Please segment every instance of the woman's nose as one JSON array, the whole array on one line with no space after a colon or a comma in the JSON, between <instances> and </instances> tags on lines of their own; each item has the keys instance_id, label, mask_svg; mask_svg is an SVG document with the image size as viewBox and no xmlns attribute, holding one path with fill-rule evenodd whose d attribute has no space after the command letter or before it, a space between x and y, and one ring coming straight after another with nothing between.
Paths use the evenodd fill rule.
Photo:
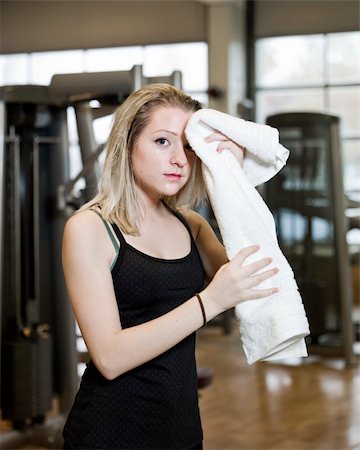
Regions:
<instances>
[{"instance_id":1,"label":"woman's nose","mask_svg":"<svg viewBox=\"0 0 360 450\"><path fill-rule=\"evenodd\" d=\"M182 145L180 146L178 146L172 155L170 160L171 164L181 167L185 166L187 162L187 157L185 151L185 150Z\"/></svg>"}]
</instances>

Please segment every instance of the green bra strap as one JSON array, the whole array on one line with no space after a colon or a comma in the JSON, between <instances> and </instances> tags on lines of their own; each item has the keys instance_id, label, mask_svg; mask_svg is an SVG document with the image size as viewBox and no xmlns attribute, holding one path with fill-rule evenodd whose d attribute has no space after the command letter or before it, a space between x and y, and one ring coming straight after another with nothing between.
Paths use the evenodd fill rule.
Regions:
<instances>
[{"instance_id":1,"label":"green bra strap","mask_svg":"<svg viewBox=\"0 0 360 450\"><path fill-rule=\"evenodd\" d=\"M104 224L107 230L109 236L114 246L116 252L116 256L114 259L114 260L111 265L111 271L114 266L116 262L117 257L119 252L120 247L117 241L114 236L113 232L112 232L110 227L108 223L103 218L100 213L97 210L93 209L89 209L98 215L100 217Z\"/></svg>"}]
</instances>

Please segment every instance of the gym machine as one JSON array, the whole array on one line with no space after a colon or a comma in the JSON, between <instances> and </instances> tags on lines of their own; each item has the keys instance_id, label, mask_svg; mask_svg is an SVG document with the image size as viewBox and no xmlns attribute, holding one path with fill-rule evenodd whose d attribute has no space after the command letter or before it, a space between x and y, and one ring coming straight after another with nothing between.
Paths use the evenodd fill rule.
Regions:
<instances>
[{"instance_id":1,"label":"gym machine","mask_svg":"<svg viewBox=\"0 0 360 450\"><path fill-rule=\"evenodd\" d=\"M57 191L57 186L67 181L69 173L67 147L66 106L60 100L53 97L46 87L38 86L1 87L1 134L4 142L0 149L2 170L1 187L1 353L1 403L2 419L11 421L14 429L26 430L30 424L42 424L46 413L52 406L53 392L62 393L60 408L70 401L76 389L76 355L72 344L74 337L71 314L61 273L61 235L66 217L54 208ZM19 436L12 432L13 437Z\"/></svg>"},{"instance_id":2,"label":"gym machine","mask_svg":"<svg viewBox=\"0 0 360 450\"><path fill-rule=\"evenodd\" d=\"M285 113L268 117L267 124L279 129L281 143L291 151L286 165L279 174L265 185L265 196L267 203L275 218L280 246L293 269L309 320L311 334L307 341L310 353L342 356L348 365L354 364L354 320L352 316L353 306L351 275L351 257L346 238L348 227L346 214L347 202L344 192L339 126L339 117L315 113Z\"/></svg>"}]
</instances>

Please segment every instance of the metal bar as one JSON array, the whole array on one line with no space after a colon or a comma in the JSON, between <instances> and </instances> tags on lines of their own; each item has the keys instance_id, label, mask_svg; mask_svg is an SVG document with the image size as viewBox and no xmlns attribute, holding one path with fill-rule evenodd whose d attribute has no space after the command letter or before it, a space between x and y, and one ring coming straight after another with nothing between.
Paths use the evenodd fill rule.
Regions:
<instances>
[{"instance_id":1,"label":"metal bar","mask_svg":"<svg viewBox=\"0 0 360 450\"><path fill-rule=\"evenodd\" d=\"M34 301L40 305L41 289L41 269L40 271L41 259L40 250L41 246L40 237L41 233L40 226L40 181L39 177L40 169L40 145L48 144L55 145L59 144L60 142L59 138L53 137L44 137L36 136L33 141L33 224L34 230L33 234L34 268Z\"/></svg>"},{"instance_id":2,"label":"metal bar","mask_svg":"<svg viewBox=\"0 0 360 450\"><path fill-rule=\"evenodd\" d=\"M181 89L182 89L182 72L179 70L174 70L171 76L173 85L178 88Z\"/></svg>"},{"instance_id":3,"label":"metal bar","mask_svg":"<svg viewBox=\"0 0 360 450\"><path fill-rule=\"evenodd\" d=\"M144 79L142 69L142 65L134 65L132 69L131 70L133 86L132 87L133 91L135 91L139 89L143 86L144 82Z\"/></svg>"},{"instance_id":4,"label":"metal bar","mask_svg":"<svg viewBox=\"0 0 360 450\"><path fill-rule=\"evenodd\" d=\"M75 178L69 181L64 187L63 195L67 196L67 195L71 194L72 190L77 182L82 178L87 176L88 173L92 170L93 166L105 148L105 144L100 144L95 151L86 162L81 171L77 174Z\"/></svg>"},{"instance_id":5,"label":"metal bar","mask_svg":"<svg viewBox=\"0 0 360 450\"><path fill-rule=\"evenodd\" d=\"M22 277L21 260L22 256L21 245L21 209L20 188L21 178L20 155L20 140L19 136L15 135L15 130L11 126L10 131L9 141L13 143L13 182L14 216L14 246L15 250L14 254L15 258L14 270L15 284L15 307L16 321L19 329L21 329L23 324L21 308L22 294Z\"/></svg>"},{"instance_id":6,"label":"metal bar","mask_svg":"<svg viewBox=\"0 0 360 450\"><path fill-rule=\"evenodd\" d=\"M93 122L92 109L88 102L78 102L74 106L77 124L82 161L84 166L89 158L90 159L94 152L97 146L93 126ZM85 176L87 195L89 199L95 194L99 178L99 169L98 164L94 164L91 171Z\"/></svg>"},{"instance_id":7,"label":"metal bar","mask_svg":"<svg viewBox=\"0 0 360 450\"><path fill-rule=\"evenodd\" d=\"M343 343L343 348L346 364L350 366L356 363L353 346L354 342L354 326L352 316L352 288L350 268L350 258L346 238L346 230L345 199L343 187L343 179L340 141L339 136L339 123L332 123L330 134L331 141L333 144L333 148L331 152L332 164L332 178L334 181L333 188L335 216L335 230L336 250L338 258L339 281L340 287L340 297L341 319Z\"/></svg>"},{"instance_id":8,"label":"metal bar","mask_svg":"<svg viewBox=\"0 0 360 450\"><path fill-rule=\"evenodd\" d=\"M5 178L4 176L5 172L4 168L5 162L5 141L4 137L5 133L5 107L4 102L0 101L0 299L3 299L3 273L4 261L3 248L4 236L5 204L4 200L5 184ZM3 308L0 300L0 343L2 338L2 310Z\"/></svg>"},{"instance_id":9,"label":"metal bar","mask_svg":"<svg viewBox=\"0 0 360 450\"><path fill-rule=\"evenodd\" d=\"M39 187L39 143L38 138L35 137L33 144L33 245L34 259L33 263L34 277L34 302L40 305L40 219L39 221L40 208L39 201L40 203L39 194L40 196Z\"/></svg>"}]
</instances>

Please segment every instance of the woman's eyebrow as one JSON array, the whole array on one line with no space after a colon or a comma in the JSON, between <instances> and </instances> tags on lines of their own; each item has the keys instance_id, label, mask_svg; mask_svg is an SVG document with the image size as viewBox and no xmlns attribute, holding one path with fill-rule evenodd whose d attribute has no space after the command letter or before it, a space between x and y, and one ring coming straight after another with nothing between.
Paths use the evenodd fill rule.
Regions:
<instances>
[{"instance_id":1,"label":"woman's eyebrow","mask_svg":"<svg viewBox=\"0 0 360 450\"><path fill-rule=\"evenodd\" d=\"M174 132L170 130L162 129L160 129L153 132L153 134L154 134L158 132L165 132L171 134L175 136L179 136L178 133Z\"/></svg>"}]
</instances>

